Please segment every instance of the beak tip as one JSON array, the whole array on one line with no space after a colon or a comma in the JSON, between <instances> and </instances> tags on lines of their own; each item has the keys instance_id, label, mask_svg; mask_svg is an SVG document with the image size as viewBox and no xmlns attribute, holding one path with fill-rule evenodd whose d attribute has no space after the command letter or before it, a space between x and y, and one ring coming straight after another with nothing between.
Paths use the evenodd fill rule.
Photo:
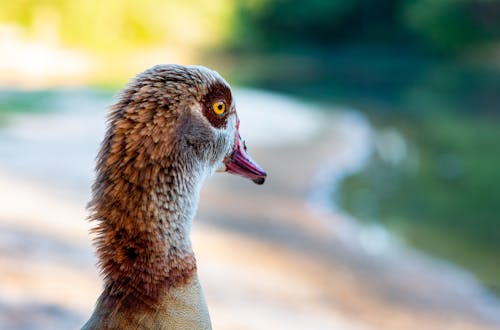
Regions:
<instances>
[{"instance_id":1,"label":"beak tip","mask_svg":"<svg viewBox=\"0 0 500 330\"><path fill-rule=\"evenodd\" d=\"M261 177L257 178L252 180L252 181L257 184L260 185L262 185L265 181L266 177Z\"/></svg>"}]
</instances>

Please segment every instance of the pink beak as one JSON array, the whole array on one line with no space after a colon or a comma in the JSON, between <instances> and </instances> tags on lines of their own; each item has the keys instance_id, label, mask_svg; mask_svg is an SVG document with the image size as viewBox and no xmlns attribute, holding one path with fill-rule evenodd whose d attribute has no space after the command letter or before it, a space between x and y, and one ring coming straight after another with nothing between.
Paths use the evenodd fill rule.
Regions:
<instances>
[{"instance_id":1,"label":"pink beak","mask_svg":"<svg viewBox=\"0 0 500 330\"><path fill-rule=\"evenodd\" d=\"M250 179L255 183L260 185L264 183L267 176L267 174L250 156L247 152L246 146L239 133L239 120L237 117L236 130L236 138L234 148L232 152L225 158L224 162L227 172L241 176Z\"/></svg>"}]
</instances>

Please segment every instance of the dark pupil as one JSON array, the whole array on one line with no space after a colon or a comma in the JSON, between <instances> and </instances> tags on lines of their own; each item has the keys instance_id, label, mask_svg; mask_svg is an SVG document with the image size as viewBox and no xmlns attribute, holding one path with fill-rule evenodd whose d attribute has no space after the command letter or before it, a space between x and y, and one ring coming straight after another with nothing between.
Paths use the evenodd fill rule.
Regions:
<instances>
[{"instance_id":1,"label":"dark pupil","mask_svg":"<svg viewBox=\"0 0 500 330\"><path fill-rule=\"evenodd\" d=\"M219 103L217 107L219 109L217 110L222 110L223 107L221 103Z\"/></svg>"}]
</instances>

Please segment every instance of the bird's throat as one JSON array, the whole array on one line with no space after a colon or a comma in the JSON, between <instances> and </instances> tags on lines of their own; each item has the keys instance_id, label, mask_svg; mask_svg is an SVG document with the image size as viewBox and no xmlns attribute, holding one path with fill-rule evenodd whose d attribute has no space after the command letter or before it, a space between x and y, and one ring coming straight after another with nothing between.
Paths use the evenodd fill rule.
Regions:
<instances>
[{"instance_id":1,"label":"bird's throat","mask_svg":"<svg viewBox=\"0 0 500 330\"><path fill-rule=\"evenodd\" d=\"M96 244L101 267L105 280L105 291L102 295L108 297L109 303L127 308L154 307L167 294L170 289L187 285L196 277L196 262L191 247L189 235L192 220L196 210L201 182L193 176L190 181L180 172L182 169L169 167L160 171L155 179L141 184L132 183L124 179L109 180L107 187L102 188L103 192L98 200L94 199L92 207L93 211L92 219L98 221Z\"/></svg>"}]
</instances>

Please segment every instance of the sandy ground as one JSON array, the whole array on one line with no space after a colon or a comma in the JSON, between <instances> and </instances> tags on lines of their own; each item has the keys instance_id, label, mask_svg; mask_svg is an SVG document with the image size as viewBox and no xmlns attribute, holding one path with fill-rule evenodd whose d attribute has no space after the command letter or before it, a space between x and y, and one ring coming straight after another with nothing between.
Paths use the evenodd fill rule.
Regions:
<instances>
[{"instance_id":1,"label":"sandy ground","mask_svg":"<svg viewBox=\"0 0 500 330\"><path fill-rule=\"evenodd\" d=\"M391 238L382 228L368 228L361 226L340 211L327 205L330 189L343 174L354 171L368 151L351 153L368 144L372 134L364 122L351 113L315 114L320 120L309 126L307 109L295 115L301 139L281 138L273 143L272 138L280 134L280 116L286 116L288 112L267 116L254 116L251 127L259 126L262 140L246 137L251 153L268 171L270 177L263 187L236 177L219 174L210 179L203 189L192 235L200 276L215 329L500 329L500 302L481 288L469 274L448 264L413 251ZM32 171L15 171L7 148L0 149L0 329L71 329L80 327L91 312L101 284L95 264L84 206L88 197L89 180L84 179L73 185L65 185L65 171L59 170L42 180L35 179L44 162ZM241 96L243 107L258 95L253 92ZM251 121L242 112L242 127ZM281 104L282 109L291 104L278 99ZM10 143L6 137L0 144ZM60 148L57 157L64 157Z\"/></svg>"}]
</instances>

